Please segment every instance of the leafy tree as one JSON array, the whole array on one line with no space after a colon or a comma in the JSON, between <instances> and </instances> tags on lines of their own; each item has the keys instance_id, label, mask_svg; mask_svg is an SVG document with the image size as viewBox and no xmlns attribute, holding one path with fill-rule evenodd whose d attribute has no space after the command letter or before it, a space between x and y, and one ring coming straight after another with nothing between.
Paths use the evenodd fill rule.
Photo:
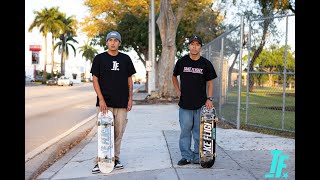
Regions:
<instances>
[{"instance_id":1,"label":"leafy tree","mask_svg":"<svg viewBox=\"0 0 320 180\"><path fill-rule=\"evenodd\" d=\"M136 52L139 58L142 62L144 66L146 65L146 61L148 57L148 27L147 29L149 20L147 16L135 16L134 14L126 13L118 25L117 29L125 39L126 40L121 43L122 48L126 51L128 51L132 49ZM160 40L160 36L156 34L156 48L157 48L156 52L159 52ZM105 37L104 39L103 43L104 41L105 43ZM160 53L155 53L158 54Z\"/></svg>"},{"instance_id":2,"label":"leafy tree","mask_svg":"<svg viewBox=\"0 0 320 180\"><path fill-rule=\"evenodd\" d=\"M55 44L54 49L58 48L58 53L61 54L61 75L65 75L65 59L68 59L69 57L69 45L72 49L75 57L76 55L76 50L72 43L69 42L78 43L77 40L74 39L71 33L67 33L65 34L61 34L59 39L61 40Z\"/></svg>"},{"instance_id":3,"label":"leafy tree","mask_svg":"<svg viewBox=\"0 0 320 180\"><path fill-rule=\"evenodd\" d=\"M193 1L183 0L178 0L174 1L168 0L160 0L160 10L159 15L156 21L159 28L162 45L162 49L160 58L159 71L159 96L166 97L175 96L174 88L171 79L172 72L175 62L175 58L177 51L176 44L177 30L180 23L184 18L189 22L194 24L193 29L197 29L197 20L199 20L200 15L206 12L207 9L212 7L212 0ZM197 32L198 31L192 31L192 34L185 34L187 35L184 40Z\"/></svg>"},{"instance_id":4,"label":"leafy tree","mask_svg":"<svg viewBox=\"0 0 320 180\"><path fill-rule=\"evenodd\" d=\"M284 68L286 68L286 72L294 72L295 70L295 59L292 52L290 47L289 46L285 47L286 46L278 47L277 45L273 45L268 49L264 49L256 59L254 66L254 70L260 72L270 72L267 74L269 85L270 86L274 86L274 81L277 80L283 81L283 76L281 75L276 75L271 73L274 72L284 72ZM258 80L259 86L262 82L262 78L267 75L260 73L262 74L254 75L253 78ZM287 76L287 81L290 82L294 80L294 76ZM286 55L286 64L284 64L285 60L285 53ZM246 60L247 58L247 54L243 59ZM287 51L286 53L284 52Z\"/></svg>"},{"instance_id":5,"label":"leafy tree","mask_svg":"<svg viewBox=\"0 0 320 180\"><path fill-rule=\"evenodd\" d=\"M156 53L158 65L155 66L159 68L159 75L155 75L159 78L159 88L161 96L173 96L174 93L171 78L168 74L172 74L172 70L175 61L175 57L180 57L182 53L187 47L185 44L187 38L196 33L201 34L215 31L219 32L218 28L212 27L221 20L217 18L207 18L206 15L219 16L211 10L212 4L212 0L191 1L183 0L174 0L165 2L167 5L172 4L171 15L165 12L161 13L161 9L164 1L158 0L155 3L155 9L158 28L156 30L156 41ZM121 0L115 1L85 0L85 5L90 9L90 16L86 17L81 23L83 31L90 37L97 37L93 41L101 46L105 47L105 35L111 30L117 30L125 37L122 46L123 50L130 50L130 48L136 51L140 59L147 59L148 51L148 32L149 0L131 1ZM166 18L171 22L166 24L160 25L160 20ZM198 22L207 20L206 25L213 24L210 27ZM216 36L213 32L213 36L208 36L208 38L212 38ZM207 41L206 36L203 41ZM168 78L163 79L164 75ZM165 29L171 29L170 32ZM175 47L178 43L178 49ZM172 12L176 12L175 16ZM166 20L161 20L162 23ZM142 61L144 65L146 63Z\"/></svg>"},{"instance_id":6,"label":"leafy tree","mask_svg":"<svg viewBox=\"0 0 320 180\"><path fill-rule=\"evenodd\" d=\"M45 40L45 47L44 49L45 53L44 70L42 83L45 84L47 79L46 71L47 59L47 37L48 33L52 33L52 46L54 43L54 34L58 31L63 28L64 24L63 23L58 17L60 13L59 12L59 8L58 7L54 8L50 8L50 9L45 8L40 11L34 11L35 17L34 21L33 21L29 27L28 31L31 32L36 26L43 35ZM53 50L52 51L52 68L54 64L53 61L54 61ZM53 74L53 69L51 70L52 74Z\"/></svg>"},{"instance_id":7,"label":"leafy tree","mask_svg":"<svg viewBox=\"0 0 320 180\"><path fill-rule=\"evenodd\" d=\"M256 18L260 18L263 20L258 24L261 31L258 31L260 37L255 38L260 40L250 48L254 53L250 61L249 70L249 71L253 71L254 69L254 65L256 60L259 56L261 52L262 52L267 40L268 34L269 33L275 30L274 18L271 18L277 15L280 15L288 13L288 11L295 13L295 7L294 3L290 0L254 0L254 4L255 2L257 6L257 8L253 10L248 10L243 13L247 18L246 17L247 20ZM253 89L254 82L254 78L252 74L249 74L249 91L251 92ZM258 15L254 10L258 9L259 10ZM233 0L233 3L236 4L237 0ZM277 33L272 33L275 34Z\"/></svg>"},{"instance_id":8,"label":"leafy tree","mask_svg":"<svg viewBox=\"0 0 320 180\"><path fill-rule=\"evenodd\" d=\"M184 51L188 51L188 42L185 40L193 35L197 35L201 37L204 44L208 43L217 37L221 34L225 32L226 27L222 23L223 18L224 20L224 15L221 15L219 11L214 11L211 7L211 5L208 5L202 8L201 12L193 12L192 6L188 5L185 15L182 18L177 30L176 44L177 50L176 57L178 58L182 57ZM173 6L177 6L174 3ZM192 13L192 16L188 15Z\"/></svg>"},{"instance_id":9,"label":"leafy tree","mask_svg":"<svg viewBox=\"0 0 320 180\"><path fill-rule=\"evenodd\" d=\"M272 48L265 50L263 50L259 57L256 60L256 64L258 64L257 68L264 72L282 72L284 71L285 46L284 46L280 48L275 45L270 47ZM286 61L287 61L286 66L286 71L289 72L293 72L295 67L295 62L291 52L290 51L290 47L288 47ZM274 84L274 79L281 79L281 76L277 75L276 74L276 78L273 78L274 75L271 73L269 75L268 73L269 86L273 86Z\"/></svg>"},{"instance_id":10,"label":"leafy tree","mask_svg":"<svg viewBox=\"0 0 320 180\"><path fill-rule=\"evenodd\" d=\"M98 53L98 50L94 48L94 47L89 44L89 40L88 40L84 43L86 44L78 48L79 49L79 53L82 53L82 57L83 57L87 60L85 61L90 61L90 63L92 63L94 58ZM86 77L86 71L85 69L85 73L84 77Z\"/></svg>"},{"instance_id":11,"label":"leafy tree","mask_svg":"<svg viewBox=\"0 0 320 180\"><path fill-rule=\"evenodd\" d=\"M75 18L75 16L70 16L68 17L67 18L65 13L60 13L59 18L64 24L64 27L56 37L59 38L60 41L55 44L54 48L55 50L58 46L58 52L61 56L61 75L65 75L65 60L67 60L69 56L69 46L73 49L74 55L75 57L76 55L76 51L72 43L78 43L78 41L73 37L77 37L76 32L78 28L78 22Z\"/></svg>"}]
</instances>

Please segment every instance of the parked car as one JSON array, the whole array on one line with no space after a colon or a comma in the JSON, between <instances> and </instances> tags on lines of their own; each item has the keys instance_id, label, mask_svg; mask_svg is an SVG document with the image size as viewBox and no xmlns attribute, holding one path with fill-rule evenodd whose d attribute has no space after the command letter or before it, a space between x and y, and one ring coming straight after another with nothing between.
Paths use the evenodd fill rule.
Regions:
<instances>
[{"instance_id":1,"label":"parked car","mask_svg":"<svg viewBox=\"0 0 320 180\"><path fill-rule=\"evenodd\" d=\"M57 83L58 86L68 85L69 86L73 86L73 81L69 78L65 76L60 76L62 77L58 78Z\"/></svg>"},{"instance_id":2,"label":"parked car","mask_svg":"<svg viewBox=\"0 0 320 180\"><path fill-rule=\"evenodd\" d=\"M25 82L34 82L34 78L33 78L29 76L25 76Z\"/></svg>"},{"instance_id":3,"label":"parked car","mask_svg":"<svg viewBox=\"0 0 320 180\"><path fill-rule=\"evenodd\" d=\"M57 79L55 78L51 79L50 79L46 81L46 84L49 85L57 85Z\"/></svg>"},{"instance_id":4,"label":"parked car","mask_svg":"<svg viewBox=\"0 0 320 180\"><path fill-rule=\"evenodd\" d=\"M43 80L43 77L40 75L36 75L35 81L38 81L39 82Z\"/></svg>"}]
</instances>

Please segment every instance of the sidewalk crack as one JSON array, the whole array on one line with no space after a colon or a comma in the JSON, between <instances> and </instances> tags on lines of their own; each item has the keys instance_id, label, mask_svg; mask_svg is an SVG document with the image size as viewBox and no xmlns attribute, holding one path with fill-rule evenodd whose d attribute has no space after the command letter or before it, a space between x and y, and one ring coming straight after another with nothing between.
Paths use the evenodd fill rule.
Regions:
<instances>
[{"instance_id":1,"label":"sidewalk crack","mask_svg":"<svg viewBox=\"0 0 320 180\"><path fill-rule=\"evenodd\" d=\"M169 149L169 147L166 136L165 135L164 130L162 130L162 133L164 137L166 143L167 149L169 153L171 164L171 165L173 168L178 179L179 180L180 180L180 178L178 174L177 170L173 164L171 153Z\"/></svg>"}]
</instances>

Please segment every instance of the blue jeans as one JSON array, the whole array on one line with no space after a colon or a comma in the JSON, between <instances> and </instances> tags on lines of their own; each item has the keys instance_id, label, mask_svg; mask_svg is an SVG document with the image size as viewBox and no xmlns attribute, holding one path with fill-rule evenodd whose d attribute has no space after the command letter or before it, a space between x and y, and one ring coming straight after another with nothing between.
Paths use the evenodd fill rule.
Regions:
<instances>
[{"instance_id":1,"label":"blue jeans","mask_svg":"<svg viewBox=\"0 0 320 180\"><path fill-rule=\"evenodd\" d=\"M198 160L199 158L199 149L200 129L200 108L196 110L190 110L179 108L179 119L181 131L179 142L179 146L181 153L182 158L184 158L190 160L195 159L193 160ZM191 150L191 136L193 136L194 144L194 151Z\"/></svg>"}]
</instances>

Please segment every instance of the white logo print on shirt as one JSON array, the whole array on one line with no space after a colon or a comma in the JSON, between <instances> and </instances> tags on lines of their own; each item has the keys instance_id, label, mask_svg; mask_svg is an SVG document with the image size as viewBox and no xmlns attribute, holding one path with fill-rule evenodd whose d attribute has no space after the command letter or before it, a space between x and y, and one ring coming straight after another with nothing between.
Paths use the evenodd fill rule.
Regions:
<instances>
[{"instance_id":1,"label":"white logo print on shirt","mask_svg":"<svg viewBox=\"0 0 320 180\"><path fill-rule=\"evenodd\" d=\"M115 71L119 71L119 63L116 62L118 61L113 61L113 68L111 70Z\"/></svg>"},{"instance_id":2,"label":"white logo print on shirt","mask_svg":"<svg viewBox=\"0 0 320 180\"><path fill-rule=\"evenodd\" d=\"M184 72L189 72L194 73L203 74L203 69L197 68L188 67L184 67L183 73Z\"/></svg>"}]
</instances>

